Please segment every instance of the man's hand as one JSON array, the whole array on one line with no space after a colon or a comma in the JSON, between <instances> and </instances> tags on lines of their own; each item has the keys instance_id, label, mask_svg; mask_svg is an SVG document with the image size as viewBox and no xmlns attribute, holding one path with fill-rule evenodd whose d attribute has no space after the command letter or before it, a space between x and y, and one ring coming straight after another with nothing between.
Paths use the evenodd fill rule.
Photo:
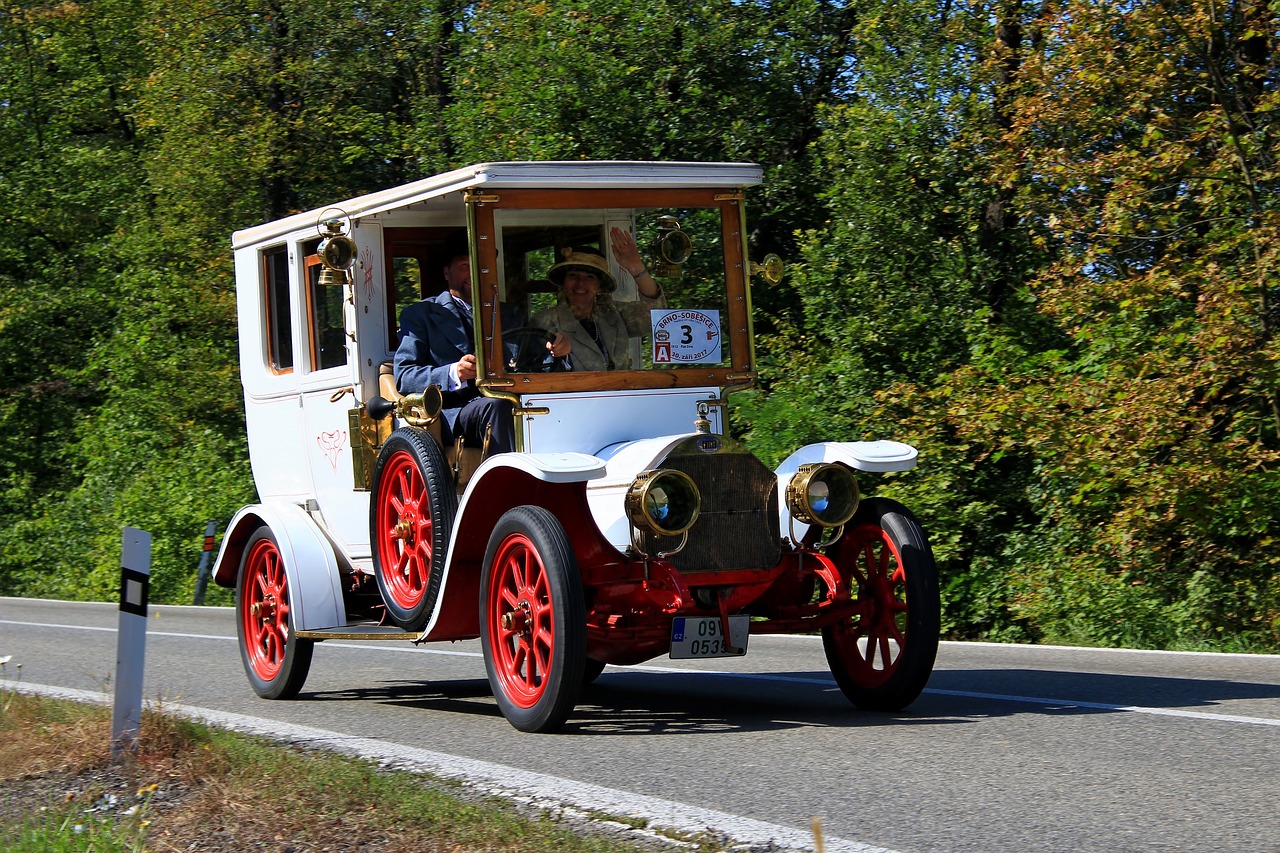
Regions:
<instances>
[{"instance_id":1,"label":"man's hand","mask_svg":"<svg viewBox=\"0 0 1280 853\"><path fill-rule=\"evenodd\" d=\"M473 354L465 354L457 363L457 372L460 383L465 383L476 378L477 374L476 356Z\"/></svg>"}]
</instances>

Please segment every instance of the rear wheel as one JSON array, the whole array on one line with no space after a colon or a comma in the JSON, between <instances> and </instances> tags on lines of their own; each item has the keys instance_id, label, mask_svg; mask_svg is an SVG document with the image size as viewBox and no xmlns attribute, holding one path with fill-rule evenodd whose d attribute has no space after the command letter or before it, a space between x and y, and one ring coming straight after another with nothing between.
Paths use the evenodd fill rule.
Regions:
<instances>
[{"instance_id":1,"label":"rear wheel","mask_svg":"<svg viewBox=\"0 0 1280 853\"><path fill-rule=\"evenodd\" d=\"M268 527L262 526L251 537L241 559L236 588L236 622L242 661L250 683L258 695L271 700L296 697L308 675L314 648L314 641L296 638L291 615L291 595L283 560L276 540Z\"/></svg>"},{"instance_id":2,"label":"rear wheel","mask_svg":"<svg viewBox=\"0 0 1280 853\"><path fill-rule=\"evenodd\" d=\"M561 727L575 706L587 671L585 606L578 569L566 532L552 513L540 507L520 506L505 513L491 534L484 561L481 584L481 637L488 678L501 711L516 729L531 732L547 732Z\"/></svg>"},{"instance_id":3,"label":"rear wheel","mask_svg":"<svg viewBox=\"0 0 1280 853\"><path fill-rule=\"evenodd\" d=\"M936 656L940 630L940 601L936 566L924 532L910 512L900 504L883 498L865 501L829 554L854 595L857 610L853 616L823 629L824 650L839 687L856 706L870 710L893 711L905 707L918 697L930 677Z\"/></svg>"},{"instance_id":4,"label":"rear wheel","mask_svg":"<svg viewBox=\"0 0 1280 853\"><path fill-rule=\"evenodd\" d=\"M424 627L432 612L438 594L448 542L456 511L456 494L442 450L430 434L416 427L403 427L393 432L380 451L374 472L370 510L370 530L376 581L391 621L400 628L417 631Z\"/></svg>"}]
</instances>

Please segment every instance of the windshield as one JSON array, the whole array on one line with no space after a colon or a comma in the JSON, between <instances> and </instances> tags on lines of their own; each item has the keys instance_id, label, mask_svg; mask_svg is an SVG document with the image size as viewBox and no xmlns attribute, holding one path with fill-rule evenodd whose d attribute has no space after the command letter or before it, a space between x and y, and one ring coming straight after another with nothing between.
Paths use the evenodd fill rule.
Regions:
<instances>
[{"instance_id":1,"label":"windshield","mask_svg":"<svg viewBox=\"0 0 1280 853\"><path fill-rule=\"evenodd\" d=\"M742 249L739 203L721 204L646 204L628 207L511 208L494 211L496 288L510 326L504 329L502 363L486 373L520 375L522 383L546 374L539 387L587 381L566 376L594 374L593 386L673 384L670 374L697 373L687 378L702 385L730 370L748 368L750 356L749 326L741 261ZM621 200L621 193L613 193L609 201Z\"/></svg>"}]
</instances>

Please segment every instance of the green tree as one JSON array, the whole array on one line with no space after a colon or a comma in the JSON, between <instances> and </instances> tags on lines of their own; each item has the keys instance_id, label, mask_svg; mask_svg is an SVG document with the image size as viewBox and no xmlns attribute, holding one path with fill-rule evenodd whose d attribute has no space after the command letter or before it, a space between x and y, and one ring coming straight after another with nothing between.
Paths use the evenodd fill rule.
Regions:
<instances>
[{"instance_id":1,"label":"green tree","mask_svg":"<svg viewBox=\"0 0 1280 853\"><path fill-rule=\"evenodd\" d=\"M936 389L952 373L975 361L1027 360L1056 338L1051 325L1040 320L1025 295L1025 282L1043 258L1017 224L1011 193L1000 177L1003 128L1007 127L1021 47L1022 7L1005 3L994 20L983 6L900 1L866 10L854 28L847 89L821 113L820 172L827 176L822 226L805 230L801 262L792 269L805 317L791 332L763 338L765 393L746 407L751 444L775 459L805 441L893 438L918 445L923 463L908 475L870 483L883 493L900 497L924 518L943 572L947 630L964 635L1025 637L1005 603L1010 582L1001 556L1009 536L1035 522L1024 493L1030 479L1028 459L1011 445L998 454L959 438L946 408L952 403L963 413L966 399L939 400Z\"/></svg>"},{"instance_id":2,"label":"green tree","mask_svg":"<svg viewBox=\"0 0 1280 853\"><path fill-rule=\"evenodd\" d=\"M23 4L0 13L0 221L6 236L0 255L0 313L0 493L0 590L9 591L50 583L55 566L71 568L70 578L80 575L89 552L74 514L57 517L83 476L80 429L100 404L102 376L92 357L124 301L115 281L123 266L111 247L112 237L140 207L138 187L142 184L129 80L137 66L136 3L102 2L91 9L75 4Z\"/></svg>"},{"instance_id":3,"label":"green tree","mask_svg":"<svg viewBox=\"0 0 1280 853\"><path fill-rule=\"evenodd\" d=\"M1073 630L1103 642L1133 632L1149 643L1216 641L1219 637L1274 643L1280 636L1280 551L1274 538L1274 519L1280 514L1278 372L1275 332L1280 213L1277 207L1276 120L1280 10L1252 0L1222 3L1069 4L1057 17L1011 135L1027 151L1020 167L1026 197L1061 256L1037 281L1036 296L1072 339L1070 367L1043 396L1033 415L1037 430L1064 433L1067 419L1085 439L1074 454L1041 463L1043 513L1055 540L1077 543L1067 554L1041 552L1024 588L1022 607L1063 634ZM1147 624L1073 616L1046 584L1074 570L1096 587L1091 597L1139 598L1158 618ZM1053 102L1044 93L1069 85L1070 97Z\"/></svg>"},{"instance_id":4,"label":"green tree","mask_svg":"<svg viewBox=\"0 0 1280 853\"><path fill-rule=\"evenodd\" d=\"M1272 528L1280 506L1276 475L1275 198L1276 14L1261 4L1099 3L1061 3L1042 23L1042 42L1021 69L1005 142L1004 184L1016 187L1023 228L1053 259L1035 276L1030 292L1039 313L1060 331L1062 343L1031 358L987 359L955 372L935 393L941 418L960 441L986 454L1031 453L1032 479L1026 492L1039 523L1011 537L1005 558L1015 567L1010 603L1043 637L1066 641L1164 646L1178 643L1274 646L1277 636L1277 550Z\"/></svg>"}]
</instances>

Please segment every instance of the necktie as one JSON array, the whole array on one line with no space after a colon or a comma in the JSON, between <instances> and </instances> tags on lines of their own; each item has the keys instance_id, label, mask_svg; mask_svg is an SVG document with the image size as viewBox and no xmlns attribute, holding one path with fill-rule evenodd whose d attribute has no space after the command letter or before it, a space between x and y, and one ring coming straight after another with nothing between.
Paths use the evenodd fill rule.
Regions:
<instances>
[{"instance_id":1,"label":"necktie","mask_svg":"<svg viewBox=\"0 0 1280 853\"><path fill-rule=\"evenodd\" d=\"M453 299L454 305L462 322L463 327L472 352L474 350L473 315L470 304L455 296Z\"/></svg>"}]
</instances>

